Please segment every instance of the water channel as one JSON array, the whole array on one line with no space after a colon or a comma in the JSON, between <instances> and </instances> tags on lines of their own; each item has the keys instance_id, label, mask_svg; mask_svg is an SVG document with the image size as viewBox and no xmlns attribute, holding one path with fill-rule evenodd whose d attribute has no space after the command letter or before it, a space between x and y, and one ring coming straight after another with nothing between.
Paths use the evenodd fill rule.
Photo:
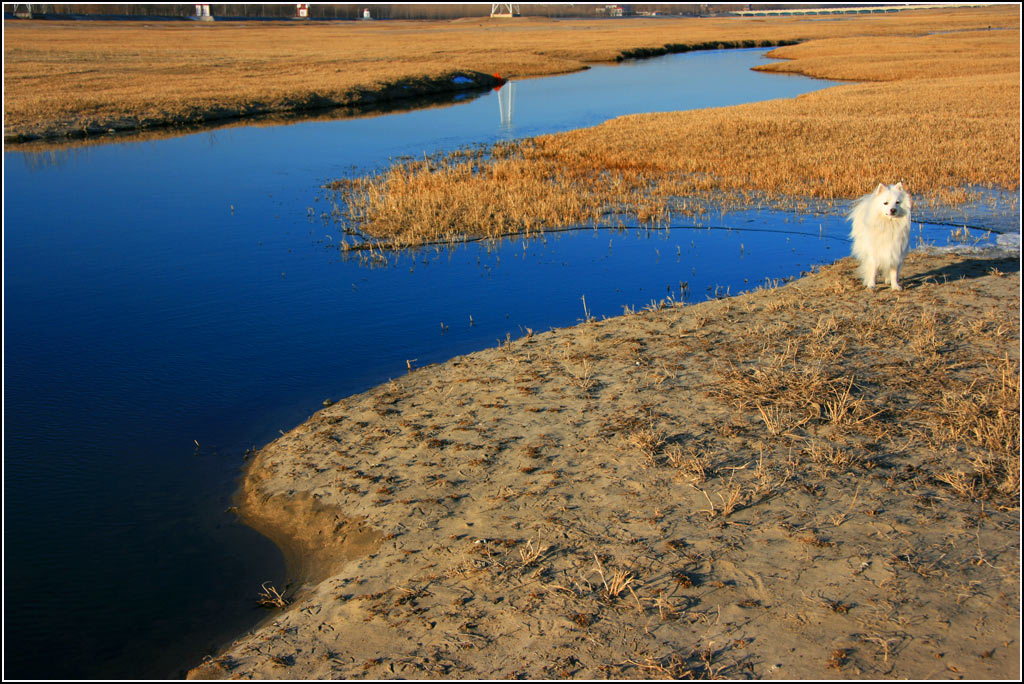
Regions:
<instances>
[{"instance_id":1,"label":"water channel","mask_svg":"<svg viewBox=\"0 0 1024 684\"><path fill-rule=\"evenodd\" d=\"M609 317L668 296L699 301L710 293L736 292L772 278L784 278L848 254L842 218L751 211L712 220L728 230L581 231L495 245L476 243L397 255L386 267L368 268L334 250L335 228L318 217L329 208L320 185L334 178L383 167L393 158L587 126L627 113L714 107L801 94L832 83L750 71L766 60L758 49L683 54L508 84L501 90L423 109L342 119L227 127L154 140L127 138L104 144L46 149L4 149L4 398L5 676L13 678L173 678L265 615L254 604L262 581L284 582L284 569L277 548L235 520L228 510L246 450L266 443L314 413L326 398L339 398L405 373L409 359L420 366L496 344L507 337L576 323L585 313Z\"/></svg>"}]
</instances>

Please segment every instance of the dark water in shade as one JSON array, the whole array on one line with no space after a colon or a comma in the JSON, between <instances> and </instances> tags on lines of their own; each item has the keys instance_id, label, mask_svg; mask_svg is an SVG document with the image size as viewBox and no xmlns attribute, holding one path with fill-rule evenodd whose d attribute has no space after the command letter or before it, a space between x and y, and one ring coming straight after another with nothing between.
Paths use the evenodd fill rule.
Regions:
<instances>
[{"instance_id":1,"label":"dark water in shade","mask_svg":"<svg viewBox=\"0 0 1024 684\"><path fill-rule=\"evenodd\" d=\"M385 166L389 158L591 125L621 114L718 106L803 93L831 83L749 71L764 60L756 50L684 54L521 83L450 106L368 118L221 129L150 142L125 142L34 152L4 150L4 676L12 678L163 678L176 676L265 615L253 606L261 581L282 584L284 571L278 550L227 512L247 448L261 446L311 415L327 397L336 399L405 373L407 359L420 366L496 344L507 336L574 324L584 316L583 297L592 316L612 316L670 295L692 301L787 276L848 254L842 219L753 212L708 219L732 230L581 231L489 246L482 243L396 255L386 267L369 269L333 250L334 229L316 217L327 209L319 184L343 175Z\"/></svg>"}]
</instances>

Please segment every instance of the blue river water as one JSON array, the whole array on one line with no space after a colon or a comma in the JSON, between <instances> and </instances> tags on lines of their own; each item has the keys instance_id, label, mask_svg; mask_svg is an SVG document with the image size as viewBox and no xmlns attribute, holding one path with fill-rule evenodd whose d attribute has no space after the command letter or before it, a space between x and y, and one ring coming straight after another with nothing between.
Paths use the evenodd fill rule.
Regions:
<instances>
[{"instance_id":1,"label":"blue river water","mask_svg":"<svg viewBox=\"0 0 1024 684\"><path fill-rule=\"evenodd\" d=\"M335 250L336 228L318 217L329 209L321 184L339 177L385 167L393 158L589 126L622 114L710 107L798 95L832 83L750 71L766 60L758 49L683 54L508 84L496 91L418 110L379 115L219 128L155 140L125 138L98 145L4 149L4 388L5 678L173 678L265 615L254 604L262 581L284 582L284 566L277 549L228 512L247 450L267 443L314 413L326 398L338 399L405 373L408 360L418 367L496 344L507 337L573 324L584 317L582 296L592 316L612 316L668 296L695 300L789 276L849 253L841 218L752 211L711 220L729 230L586 230L494 245L473 242L447 251L430 248L394 256L384 267L369 268Z\"/></svg>"}]
</instances>

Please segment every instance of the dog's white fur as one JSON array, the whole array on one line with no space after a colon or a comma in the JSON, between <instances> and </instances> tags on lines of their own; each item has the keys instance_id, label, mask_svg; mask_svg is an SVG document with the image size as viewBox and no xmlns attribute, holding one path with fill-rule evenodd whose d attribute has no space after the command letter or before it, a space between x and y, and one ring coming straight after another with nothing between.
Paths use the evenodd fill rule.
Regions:
<instances>
[{"instance_id":1,"label":"dog's white fur","mask_svg":"<svg viewBox=\"0 0 1024 684\"><path fill-rule=\"evenodd\" d=\"M879 184L873 192L863 196L854 202L847 216L851 222L852 254L860 263L859 274L867 288L873 289L879 271L888 276L888 282L892 290L900 290L899 273L908 250L911 222L912 197L904 190L902 183L891 185Z\"/></svg>"}]
</instances>

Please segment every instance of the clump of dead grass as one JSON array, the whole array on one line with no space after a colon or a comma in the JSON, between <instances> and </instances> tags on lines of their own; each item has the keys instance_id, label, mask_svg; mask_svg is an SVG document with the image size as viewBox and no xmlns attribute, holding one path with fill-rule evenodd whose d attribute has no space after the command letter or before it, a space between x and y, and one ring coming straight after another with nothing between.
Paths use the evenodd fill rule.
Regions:
<instances>
[{"instance_id":1,"label":"clump of dead grass","mask_svg":"<svg viewBox=\"0 0 1024 684\"><path fill-rule=\"evenodd\" d=\"M692 648L686 656L681 651L661 657L648 656L627 659L620 667L632 667L643 673L645 679L664 679L683 680L739 678L742 671L735 663L723 659L725 648L716 649L712 643Z\"/></svg>"},{"instance_id":2,"label":"clump of dead grass","mask_svg":"<svg viewBox=\"0 0 1024 684\"><path fill-rule=\"evenodd\" d=\"M949 443L965 443L971 446L969 461L971 472L953 470L937 475L960 495L972 498L975 493L975 479L980 487L993 487L1004 495L1019 494L1021 465L1020 458L1021 439L1020 424L1020 363L1007 358L990 374L981 375L970 381L960 381L944 388L938 388L939 393L933 411L929 411L922 416L936 440Z\"/></svg>"},{"instance_id":3,"label":"clump of dead grass","mask_svg":"<svg viewBox=\"0 0 1024 684\"><path fill-rule=\"evenodd\" d=\"M654 424L647 424L636 428L624 435L622 439L624 450L639 454L646 465L654 465L667 440L667 433Z\"/></svg>"},{"instance_id":4,"label":"clump of dead grass","mask_svg":"<svg viewBox=\"0 0 1024 684\"><path fill-rule=\"evenodd\" d=\"M256 602L263 607L283 609L287 606L289 602L287 598L281 593L269 581L263 583Z\"/></svg>"},{"instance_id":5,"label":"clump of dead grass","mask_svg":"<svg viewBox=\"0 0 1024 684\"><path fill-rule=\"evenodd\" d=\"M720 362L718 366L719 381L708 391L711 395L725 399L738 408L756 410L770 435L777 436L801 428L809 423L841 425L866 421L877 414L867 399L860 396L853 377L845 374L840 369L814 358L797 360L797 356L814 351L795 342L778 353L756 356L756 362L743 367L733 362Z\"/></svg>"},{"instance_id":6,"label":"clump of dead grass","mask_svg":"<svg viewBox=\"0 0 1024 684\"><path fill-rule=\"evenodd\" d=\"M714 471L712 459L704 449L694 443L683 446L679 444L671 444L665 450L666 457L669 464L678 469L679 477L686 482L694 485L704 482Z\"/></svg>"},{"instance_id":7,"label":"clump of dead grass","mask_svg":"<svg viewBox=\"0 0 1024 684\"><path fill-rule=\"evenodd\" d=\"M606 603L614 603L628 591L639 604L639 599L636 595L633 586L640 584L634 573L621 568L607 573L596 552L594 556L595 564L595 571L599 576L602 587L599 598Z\"/></svg>"}]
</instances>

